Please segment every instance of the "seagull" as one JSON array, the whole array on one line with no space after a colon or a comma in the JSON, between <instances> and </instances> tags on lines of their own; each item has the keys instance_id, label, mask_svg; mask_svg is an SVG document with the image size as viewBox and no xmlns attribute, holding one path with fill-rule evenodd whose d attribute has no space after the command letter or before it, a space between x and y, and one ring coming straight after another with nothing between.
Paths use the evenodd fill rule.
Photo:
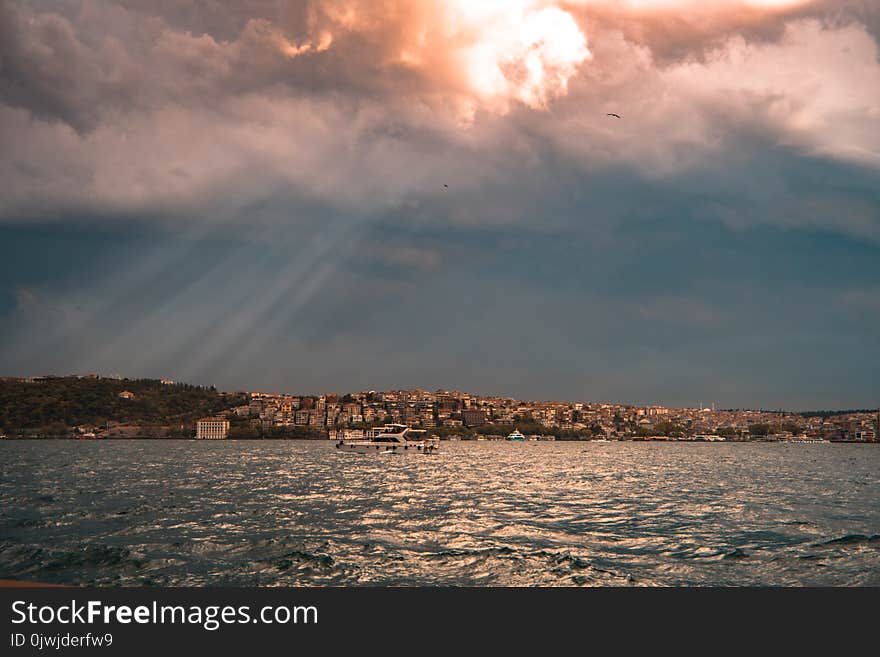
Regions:
<instances>
[{"instance_id":1,"label":"seagull","mask_svg":"<svg viewBox=\"0 0 880 657\"><path fill-rule=\"evenodd\" d=\"M619 115L615 113L608 113L607 116L614 117L619 119L621 118L620 115Z\"/></svg>"}]
</instances>

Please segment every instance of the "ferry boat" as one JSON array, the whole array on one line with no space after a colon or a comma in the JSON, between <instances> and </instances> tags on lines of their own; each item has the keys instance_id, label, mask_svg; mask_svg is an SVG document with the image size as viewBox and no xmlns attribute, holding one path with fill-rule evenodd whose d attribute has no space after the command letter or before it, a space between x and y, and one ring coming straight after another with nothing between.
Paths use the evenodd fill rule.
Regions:
<instances>
[{"instance_id":1,"label":"ferry boat","mask_svg":"<svg viewBox=\"0 0 880 657\"><path fill-rule=\"evenodd\" d=\"M401 424L387 424L380 428L367 430L363 437L351 439L343 437L336 444L337 451L346 452L385 454L408 453L432 453L439 449L439 439L426 438L427 430L413 429Z\"/></svg>"},{"instance_id":2,"label":"ferry boat","mask_svg":"<svg viewBox=\"0 0 880 657\"><path fill-rule=\"evenodd\" d=\"M518 429L516 429L507 436L506 440L511 441L525 441L526 439L525 435L521 433Z\"/></svg>"}]
</instances>

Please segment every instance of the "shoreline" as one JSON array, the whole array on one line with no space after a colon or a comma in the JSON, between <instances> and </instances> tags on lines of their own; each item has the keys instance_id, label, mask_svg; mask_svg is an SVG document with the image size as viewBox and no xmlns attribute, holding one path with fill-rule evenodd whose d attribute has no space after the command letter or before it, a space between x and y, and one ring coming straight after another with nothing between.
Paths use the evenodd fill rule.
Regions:
<instances>
[{"instance_id":1,"label":"shoreline","mask_svg":"<svg viewBox=\"0 0 880 657\"><path fill-rule=\"evenodd\" d=\"M614 443L635 443L644 442L657 443L742 444L848 444L879 445L879 441L847 440L807 440L785 439L725 440L689 439L659 437L628 437L613 439L568 439L513 441L494 439L461 438L452 440L440 437L440 442L489 443L599 443L603 444ZM12 437L6 436L0 442L24 442L65 441L91 443L97 442L144 441L166 442L171 441L181 441L211 443L220 442L265 442L270 441L335 442L335 438L280 437L201 439L190 437L166 437L160 438L148 436L141 437L133 436L83 439L83 438L60 436L36 437Z\"/></svg>"}]
</instances>

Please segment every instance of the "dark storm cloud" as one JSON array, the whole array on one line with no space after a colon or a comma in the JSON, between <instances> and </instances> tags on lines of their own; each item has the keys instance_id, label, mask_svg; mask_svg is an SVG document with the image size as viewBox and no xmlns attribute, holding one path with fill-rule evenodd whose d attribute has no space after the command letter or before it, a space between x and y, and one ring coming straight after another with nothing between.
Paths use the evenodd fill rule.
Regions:
<instances>
[{"instance_id":1,"label":"dark storm cloud","mask_svg":"<svg viewBox=\"0 0 880 657\"><path fill-rule=\"evenodd\" d=\"M361 30L339 25L339 19L322 10L322 3L236 3L230 12L225 4L189 2L147 3L129 2L37 3L33 6L3 0L0 4L2 39L0 79L0 98L7 105L24 108L38 118L59 120L82 132L97 128L102 119L113 124L120 113L154 111L167 105L216 108L223 100L252 94L283 95L331 95L341 106L358 98L428 92L425 71L408 68L393 58L408 44L407 22L417 13L406 3L387 3L380 18L364 22ZM442 79L443 73L430 76L433 84Z\"/></svg>"},{"instance_id":2,"label":"dark storm cloud","mask_svg":"<svg viewBox=\"0 0 880 657\"><path fill-rule=\"evenodd\" d=\"M113 74L100 66L101 62L81 44L71 23L63 17L53 14L28 14L11 1L3 0L0 4L0 99L7 105L24 108L38 118L60 120L80 130L96 126L104 104L111 104L122 86L113 78ZM107 57L127 57L127 53L119 47L115 53L107 52Z\"/></svg>"},{"instance_id":3,"label":"dark storm cloud","mask_svg":"<svg viewBox=\"0 0 880 657\"><path fill-rule=\"evenodd\" d=\"M302 262L316 243L306 239L287 241L279 234L269 245L210 239L182 245L174 235L144 241L107 229L39 236L17 229L20 259L50 270L60 265L38 253L54 243L79 265L75 280L62 284L59 276L20 273L14 285L30 292L15 316L4 324L4 339L18 347L4 356L6 366L38 371L129 371L235 387L312 391L420 385L485 389L513 395L693 404L696 394L732 405L805 406L868 401L869 364L880 350L874 330L880 309L870 301L880 285L872 266L876 250L851 239L768 228L733 231L716 223L694 223L670 205L656 208L663 221L629 221L598 241L585 230L562 241L558 235L500 228L487 231L411 229L409 243L443 256L439 268L365 265L360 247L398 229L395 225L375 226L372 233L359 235L358 248L329 250L308 266L318 268L326 257L335 263L318 288L309 291L310 275L294 276L275 305L262 303L290 273L290 258ZM171 248L179 250L168 267L127 275ZM107 271L123 279L123 290L107 281ZM173 339L157 340L171 326Z\"/></svg>"}]
</instances>

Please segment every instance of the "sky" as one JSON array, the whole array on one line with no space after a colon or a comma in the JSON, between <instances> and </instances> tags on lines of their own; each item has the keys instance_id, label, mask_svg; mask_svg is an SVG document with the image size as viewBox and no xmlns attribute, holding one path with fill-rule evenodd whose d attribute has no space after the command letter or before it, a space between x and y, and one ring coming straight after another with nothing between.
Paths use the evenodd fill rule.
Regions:
<instances>
[{"instance_id":1,"label":"sky","mask_svg":"<svg viewBox=\"0 0 880 657\"><path fill-rule=\"evenodd\" d=\"M872 0L370 0L115 0L0 1L0 376L97 372L128 377L164 377L226 389L310 393L407 388L452 389L522 398L737 408L871 408L880 398L880 4Z\"/></svg>"}]
</instances>

